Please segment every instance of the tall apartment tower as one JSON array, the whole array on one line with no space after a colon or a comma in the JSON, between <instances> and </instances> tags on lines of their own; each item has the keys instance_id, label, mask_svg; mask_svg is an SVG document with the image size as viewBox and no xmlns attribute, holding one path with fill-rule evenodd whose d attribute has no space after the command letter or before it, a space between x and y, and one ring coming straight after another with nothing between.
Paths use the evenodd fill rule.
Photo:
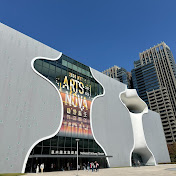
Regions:
<instances>
[{"instance_id":1,"label":"tall apartment tower","mask_svg":"<svg viewBox=\"0 0 176 176\"><path fill-rule=\"evenodd\" d=\"M150 109L159 113L160 115L167 143L170 144L176 141L176 66L173 55L169 47L163 42L139 54L140 59L134 62L134 67L135 67L132 71L132 78L134 87L137 91L139 95L148 105Z\"/></svg>"},{"instance_id":2,"label":"tall apartment tower","mask_svg":"<svg viewBox=\"0 0 176 176\"><path fill-rule=\"evenodd\" d=\"M128 88L132 88L132 77L131 73L126 71L125 69L121 67L121 68L115 65L114 66L102 72L103 73L110 77L115 79L127 85Z\"/></svg>"}]
</instances>

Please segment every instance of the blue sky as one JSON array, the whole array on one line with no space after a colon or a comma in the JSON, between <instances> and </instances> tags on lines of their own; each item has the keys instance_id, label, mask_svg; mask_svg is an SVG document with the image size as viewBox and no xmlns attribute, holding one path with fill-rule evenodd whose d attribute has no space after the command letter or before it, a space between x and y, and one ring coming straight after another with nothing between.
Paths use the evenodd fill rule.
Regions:
<instances>
[{"instance_id":1,"label":"blue sky","mask_svg":"<svg viewBox=\"0 0 176 176\"><path fill-rule=\"evenodd\" d=\"M133 67L133 62L139 59L139 53L163 41L169 46L175 58L176 58L176 0L170 0L109 0L47 0L0 0L0 22L1 22L37 40L61 52L74 59L100 71L102 71L114 65L117 65L124 68L130 72Z\"/></svg>"}]
</instances>

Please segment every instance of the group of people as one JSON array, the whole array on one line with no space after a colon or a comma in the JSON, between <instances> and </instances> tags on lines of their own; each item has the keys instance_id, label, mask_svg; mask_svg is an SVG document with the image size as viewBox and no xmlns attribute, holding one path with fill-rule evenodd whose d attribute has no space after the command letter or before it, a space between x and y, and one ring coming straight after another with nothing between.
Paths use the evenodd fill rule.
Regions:
<instances>
[{"instance_id":1,"label":"group of people","mask_svg":"<svg viewBox=\"0 0 176 176\"><path fill-rule=\"evenodd\" d=\"M95 162L94 162L89 163L88 161L87 166L87 171L92 170L92 172L96 171L96 173L99 169L99 164L96 160ZM84 162L83 167L85 171L86 169L85 170L86 166L86 165Z\"/></svg>"},{"instance_id":2,"label":"group of people","mask_svg":"<svg viewBox=\"0 0 176 176\"><path fill-rule=\"evenodd\" d=\"M87 166L84 162L83 164L82 167L83 165L83 170L88 170L86 171L92 170L92 172L96 171L96 173L99 169L99 164L96 160L95 162L91 162L89 163L88 161ZM36 173L40 173L39 172L43 173L45 165L44 167L44 163L41 164L36 164L38 165L34 166L36 170ZM68 161L67 166L67 170L72 170L72 162L70 165ZM55 164L51 163L51 171L53 171L55 166ZM81 169L79 164L78 167L79 171ZM61 169L63 172L64 170L63 165Z\"/></svg>"},{"instance_id":3,"label":"group of people","mask_svg":"<svg viewBox=\"0 0 176 176\"><path fill-rule=\"evenodd\" d=\"M67 166L67 170L72 170L72 163L69 163L68 161Z\"/></svg>"},{"instance_id":4,"label":"group of people","mask_svg":"<svg viewBox=\"0 0 176 176\"><path fill-rule=\"evenodd\" d=\"M40 169L42 174L43 173L44 167L44 163L40 164L41 165L38 164L36 168L36 173L39 173Z\"/></svg>"},{"instance_id":5,"label":"group of people","mask_svg":"<svg viewBox=\"0 0 176 176\"><path fill-rule=\"evenodd\" d=\"M134 161L133 164L134 167L140 167L141 165L140 161L138 160L139 161Z\"/></svg>"}]
</instances>

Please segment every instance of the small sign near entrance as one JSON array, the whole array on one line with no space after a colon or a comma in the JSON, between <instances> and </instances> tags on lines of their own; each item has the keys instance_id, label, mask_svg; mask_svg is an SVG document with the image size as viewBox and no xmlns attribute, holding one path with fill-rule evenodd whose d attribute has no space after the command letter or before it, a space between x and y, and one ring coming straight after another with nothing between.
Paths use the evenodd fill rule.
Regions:
<instances>
[{"instance_id":1,"label":"small sign near entrance","mask_svg":"<svg viewBox=\"0 0 176 176\"><path fill-rule=\"evenodd\" d=\"M104 153L96 152L98 153L92 152L80 152L80 155L87 155L91 156L89 155L96 156L104 156Z\"/></svg>"},{"instance_id":2,"label":"small sign near entrance","mask_svg":"<svg viewBox=\"0 0 176 176\"><path fill-rule=\"evenodd\" d=\"M77 151L67 151L59 150L61 151L56 150L55 152L55 150L51 150L51 154L53 155L53 154L68 155L77 155ZM92 152L80 152L80 155L95 156L104 156L104 153L96 152L98 153Z\"/></svg>"},{"instance_id":3,"label":"small sign near entrance","mask_svg":"<svg viewBox=\"0 0 176 176\"><path fill-rule=\"evenodd\" d=\"M71 155L69 154L74 155L75 154L76 156L77 152L78 151L67 151L59 150L61 151L56 150L55 152L55 150L51 150L51 154L59 154L64 155L62 154Z\"/></svg>"}]
</instances>

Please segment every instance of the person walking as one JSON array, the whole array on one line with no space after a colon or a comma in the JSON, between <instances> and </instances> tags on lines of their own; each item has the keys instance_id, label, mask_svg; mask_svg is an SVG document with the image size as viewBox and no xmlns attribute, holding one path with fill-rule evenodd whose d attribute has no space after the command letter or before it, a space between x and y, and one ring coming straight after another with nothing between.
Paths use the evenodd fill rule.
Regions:
<instances>
[{"instance_id":1,"label":"person walking","mask_svg":"<svg viewBox=\"0 0 176 176\"><path fill-rule=\"evenodd\" d=\"M92 163L90 163L90 171L92 168Z\"/></svg>"},{"instance_id":2,"label":"person walking","mask_svg":"<svg viewBox=\"0 0 176 176\"><path fill-rule=\"evenodd\" d=\"M70 170L70 165L68 161L67 166L67 170Z\"/></svg>"},{"instance_id":3,"label":"person walking","mask_svg":"<svg viewBox=\"0 0 176 176\"><path fill-rule=\"evenodd\" d=\"M80 170L80 165L78 163L78 170Z\"/></svg>"},{"instance_id":4,"label":"person walking","mask_svg":"<svg viewBox=\"0 0 176 176\"><path fill-rule=\"evenodd\" d=\"M36 168L36 173L39 173L39 163Z\"/></svg>"},{"instance_id":5,"label":"person walking","mask_svg":"<svg viewBox=\"0 0 176 176\"><path fill-rule=\"evenodd\" d=\"M91 162L92 168L91 166L92 169L92 173L94 170L94 168L95 166L93 162Z\"/></svg>"},{"instance_id":6,"label":"person walking","mask_svg":"<svg viewBox=\"0 0 176 176\"><path fill-rule=\"evenodd\" d=\"M134 161L134 167L137 167L137 164L135 160Z\"/></svg>"},{"instance_id":7,"label":"person walking","mask_svg":"<svg viewBox=\"0 0 176 176\"><path fill-rule=\"evenodd\" d=\"M90 169L90 163L88 161L87 166L87 171L91 170Z\"/></svg>"},{"instance_id":8,"label":"person walking","mask_svg":"<svg viewBox=\"0 0 176 176\"><path fill-rule=\"evenodd\" d=\"M96 162L96 173L99 169L99 164L100 163Z\"/></svg>"},{"instance_id":9,"label":"person walking","mask_svg":"<svg viewBox=\"0 0 176 176\"><path fill-rule=\"evenodd\" d=\"M44 169L44 164L43 162L40 166L41 172L42 174Z\"/></svg>"},{"instance_id":10,"label":"person walking","mask_svg":"<svg viewBox=\"0 0 176 176\"><path fill-rule=\"evenodd\" d=\"M86 171L86 165L87 164L83 163L83 170Z\"/></svg>"},{"instance_id":11,"label":"person walking","mask_svg":"<svg viewBox=\"0 0 176 176\"><path fill-rule=\"evenodd\" d=\"M52 172L54 168L54 164L52 163L51 163L51 170Z\"/></svg>"},{"instance_id":12,"label":"person walking","mask_svg":"<svg viewBox=\"0 0 176 176\"><path fill-rule=\"evenodd\" d=\"M72 162L70 165L70 170L72 170Z\"/></svg>"}]
</instances>

